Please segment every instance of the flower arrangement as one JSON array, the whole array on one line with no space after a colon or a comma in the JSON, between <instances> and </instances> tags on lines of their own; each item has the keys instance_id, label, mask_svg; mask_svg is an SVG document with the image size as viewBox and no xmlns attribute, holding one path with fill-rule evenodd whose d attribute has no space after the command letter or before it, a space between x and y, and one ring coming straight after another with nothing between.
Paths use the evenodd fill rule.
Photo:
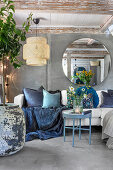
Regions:
<instances>
[{"instance_id":1,"label":"flower arrangement","mask_svg":"<svg viewBox=\"0 0 113 170\"><path fill-rule=\"evenodd\" d=\"M72 85L69 86L69 89L67 89L67 96L68 96L68 106L69 108L73 107L73 101L75 106L80 106L82 104L82 101L84 97L84 91L81 94L77 94L74 88ZM83 90L84 90L84 89Z\"/></svg>"},{"instance_id":2,"label":"flower arrangement","mask_svg":"<svg viewBox=\"0 0 113 170\"><path fill-rule=\"evenodd\" d=\"M88 86L89 86L91 80L94 74L93 72L92 74L92 70L88 70L90 71L81 71L81 73L76 73L76 76L73 76L73 78L77 78L84 82L85 85Z\"/></svg>"}]
</instances>

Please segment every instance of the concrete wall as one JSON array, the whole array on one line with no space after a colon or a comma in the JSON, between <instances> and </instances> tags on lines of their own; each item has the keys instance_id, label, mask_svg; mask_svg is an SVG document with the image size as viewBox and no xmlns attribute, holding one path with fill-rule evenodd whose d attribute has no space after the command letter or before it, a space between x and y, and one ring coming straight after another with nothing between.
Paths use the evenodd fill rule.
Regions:
<instances>
[{"instance_id":1,"label":"concrete wall","mask_svg":"<svg viewBox=\"0 0 113 170\"><path fill-rule=\"evenodd\" d=\"M12 69L11 74L9 90L9 100L12 101L14 96L22 92L22 88L27 87L37 89L42 85L48 90L53 90L60 89L60 90L68 88L71 82L70 82L64 74L62 67L62 57L64 52L68 45L74 41L75 40L83 38L91 38L99 41L104 45L105 45L109 52L111 57L111 68L110 72L108 76L100 85L96 86L95 85L95 89L106 89L108 88L113 89L113 37L110 35L98 34L79 34L54 34L42 35L46 37L47 37L49 45L50 45L51 52L51 56L47 66L39 67L34 67L25 65L20 68L21 69L16 70ZM22 50L21 53L20 58L22 58Z\"/></svg>"}]
</instances>

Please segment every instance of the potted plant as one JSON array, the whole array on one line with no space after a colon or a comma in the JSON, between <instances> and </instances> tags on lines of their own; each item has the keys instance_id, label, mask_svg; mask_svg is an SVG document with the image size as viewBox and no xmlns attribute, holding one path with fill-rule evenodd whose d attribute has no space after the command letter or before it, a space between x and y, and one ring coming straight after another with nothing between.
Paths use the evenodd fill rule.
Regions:
<instances>
[{"instance_id":1,"label":"potted plant","mask_svg":"<svg viewBox=\"0 0 113 170\"><path fill-rule=\"evenodd\" d=\"M7 57L8 56L9 56L9 60L12 65L13 65L15 69L20 67L22 65L22 61L19 60L18 56L20 52L20 48L22 47L22 41L26 41L26 33L28 32L32 18L32 14L29 15L27 19L24 23L22 29L20 29L16 28L16 23L13 17L15 10L14 6L13 1L7 0L3 0L4 5L0 10L0 60L2 61L3 65L3 74L2 72L3 80L3 84L2 82L3 90L3 106L0 106L0 123L1 127L0 134L0 156L9 155L14 153L18 151L24 146L25 138L25 123L23 111L17 106L11 105L10 106L5 104L5 77L4 64Z\"/></svg>"},{"instance_id":2,"label":"potted plant","mask_svg":"<svg viewBox=\"0 0 113 170\"><path fill-rule=\"evenodd\" d=\"M23 24L23 28L21 29L16 28L16 23L14 19L13 15L15 12L14 2L9 0L3 0L4 5L0 10L0 60L2 60L3 68L3 75L2 73L3 79L2 83L3 91L3 106L5 106L5 80L4 63L5 61L7 56L9 56L9 60L10 62L14 67L15 68L19 68L22 64L22 60L21 62L18 58L18 56L20 52L20 48L22 47L22 43L21 42L26 40L26 33L28 32L32 18L32 14L29 15L27 19Z\"/></svg>"}]
</instances>

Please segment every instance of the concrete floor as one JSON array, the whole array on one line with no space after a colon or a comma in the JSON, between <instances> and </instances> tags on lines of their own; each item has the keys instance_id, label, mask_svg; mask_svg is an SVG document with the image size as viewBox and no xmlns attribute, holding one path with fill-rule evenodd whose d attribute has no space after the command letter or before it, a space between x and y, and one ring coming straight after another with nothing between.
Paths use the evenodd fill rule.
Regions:
<instances>
[{"instance_id":1,"label":"concrete floor","mask_svg":"<svg viewBox=\"0 0 113 170\"><path fill-rule=\"evenodd\" d=\"M108 150L108 149L103 141L102 143L101 136L101 132L92 132L92 143L90 146L88 143L88 133L84 133L83 132L81 141L79 141L78 134L76 136L75 146L73 149L72 144L72 135L69 131L66 136L66 140L65 144L63 141L63 137L56 138L54 139L50 139L46 141L35 140L30 142L27 142L22 150L14 155L6 157L1 157L0 160L0 170L113 170L113 150Z\"/></svg>"}]
</instances>

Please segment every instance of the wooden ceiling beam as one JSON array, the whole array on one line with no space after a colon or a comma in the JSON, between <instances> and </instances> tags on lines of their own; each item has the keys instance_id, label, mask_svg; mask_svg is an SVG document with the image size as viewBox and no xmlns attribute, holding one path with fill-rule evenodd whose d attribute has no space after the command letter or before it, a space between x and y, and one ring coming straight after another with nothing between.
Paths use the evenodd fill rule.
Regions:
<instances>
[{"instance_id":1,"label":"wooden ceiling beam","mask_svg":"<svg viewBox=\"0 0 113 170\"><path fill-rule=\"evenodd\" d=\"M15 8L17 9L32 10L40 10L45 12L49 11L54 12L73 13L84 13L101 14L106 14L113 15L113 2L111 1L107 1L107 2L103 0L81 0L83 1L79 0L55 0L57 1L53 0L31 0L14 0L15 4ZM2 6L2 3L1 4Z\"/></svg>"},{"instance_id":2,"label":"wooden ceiling beam","mask_svg":"<svg viewBox=\"0 0 113 170\"><path fill-rule=\"evenodd\" d=\"M109 26L113 24L113 16L111 16L102 26L101 24L100 32L105 32Z\"/></svg>"},{"instance_id":3,"label":"wooden ceiling beam","mask_svg":"<svg viewBox=\"0 0 113 170\"><path fill-rule=\"evenodd\" d=\"M106 51L88 51L84 50L86 51L69 51L64 53L67 54L72 54L75 55L73 54L84 55L105 55L110 54Z\"/></svg>"},{"instance_id":4,"label":"wooden ceiling beam","mask_svg":"<svg viewBox=\"0 0 113 170\"><path fill-rule=\"evenodd\" d=\"M71 55L71 59L89 59L87 60L92 59L104 59L104 57L89 57L91 58L87 57L80 57L82 56L72 57ZM67 59L68 58L64 56L63 58Z\"/></svg>"},{"instance_id":5,"label":"wooden ceiling beam","mask_svg":"<svg viewBox=\"0 0 113 170\"><path fill-rule=\"evenodd\" d=\"M101 44L96 44L88 45L84 43L85 44L81 44L77 43L76 44L72 44L67 47L67 48L71 49L70 50L74 48L74 49L79 48L83 49L81 48L86 49L88 48L93 49L91 48L102 49L103 48L104 50L104 46Z\"/></svg>"},{"instance_id":6,"label":"wooden ceiling beam","mask_svg":"<svg viewBox=\"0 0 113 170\"><path fill-rule=\"evenodd\" d=\"M80 28L76 27L78 28L74 27L38 27L37 32L40 33L51 33L55 34L66 33L92 33L93 31L93 34L96 33L94 34L98 33L99 29L97 28ZM36 29L32 28L34 29L30 29L28 33L31 34L35 34L36 33Z\"/></svg>"}]
</instances>

